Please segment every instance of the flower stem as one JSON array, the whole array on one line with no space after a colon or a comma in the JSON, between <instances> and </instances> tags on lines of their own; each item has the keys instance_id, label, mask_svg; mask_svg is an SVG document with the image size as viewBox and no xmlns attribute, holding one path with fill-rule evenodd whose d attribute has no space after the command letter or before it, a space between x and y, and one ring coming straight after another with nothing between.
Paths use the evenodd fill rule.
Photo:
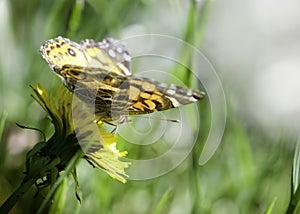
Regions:
<instances>
[{"instance_id":1,"label":"flower stem","mask_svg":"<svg viewBox=\"0 0 300 214\"><path fill-rule=\"evenodd\" d=\"M0 208L0 214L9 213L9 212L17 202L20 198L20 197L24 195L33 184L40 178L45 176L47 171L51 170L55 167L60 163L60 159L56 158L52 160L50 160L46 157L41 157L34 162L33 161L32 166L27 173L27 174L24 178L20 186L4 203Z\"/></svg>"},{"instance_id":2,"label":"flower stem","mask_svg":"<svg viewBox=\"0 0 300 214\"><path fill-rule=\"evenodd\" d=\"M4 203L0 208L0 214L9 213L9 212L13 207L19 199L22 196L27 192L30 187L34 184L36 180L34 179L27 179L26 182L24 178L24 181L19 187Z\"/></svg>"}]
</instances>

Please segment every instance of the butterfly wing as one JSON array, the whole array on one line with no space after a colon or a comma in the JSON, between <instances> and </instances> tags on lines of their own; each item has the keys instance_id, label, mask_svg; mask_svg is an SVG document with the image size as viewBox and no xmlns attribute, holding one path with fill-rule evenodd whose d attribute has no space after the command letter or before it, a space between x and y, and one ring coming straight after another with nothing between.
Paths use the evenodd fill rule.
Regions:
<instances>
[{"instance_id":1,"label":"butterfly wing","mask_svg":"<svg viewBox=\"0 0 300 214\"><path fill-rule=\"evenodd\" d=\"M130 68L130 63L131 59L128 51L125 46L118 41L111 38L107 38L100 42L96 42L93 40L88 39L81 42L81 47L82 47L87 58L90 58L88 67L99 67L104 70L108 72L113 72L125 76L131 75Z\"/></svg>"},{"instance_id":2,"label":"butterfly wing","mask_svg":"<svg viewBox=\"0 0 300 214\"><path fill-rule=\"evenodd\" d=\"M205 96L206 93L195 90L189 89L185 87L172 85L168 85L164 83L161 83L148 78L136 76L133 75L126 80L122 85L126 85L126 81L129 87L125 87L129 94L128 100L124 100L125 98L124 96L120 96L119 93L124 94L126 90L120 90L117 94L113 99L112 107L114 107L120 112L121 108L116 108L116 107L120 106L124 106L128 108L123 108L123 115L137 115L151 113L157 111L161 111L173 108L179 107L179 106L195 102L201 99Z\"/></svg>"},{"instance_id":3,"label":"butterfly wing","mask_svg":"<svg viewBox=\"0 0 300 214\"><path fill-rule=\"evenodd\" d=\"M96 113L106 120L111 120L111 116L110 111L112 100L117 92L124 100L128 100L128 89L128 85L124 84L120 86L124 81L124 77L131 75L130 70L130 61L131 59L127 50L119 41L109 38L105 39L101 42L95 42L94 40L88 39L83 41L79 44L62 37L57 37L57 38L49 40L43 45L42 45L40 50L44 59L46 60L49 65L62 79L66 87L87 104L95 104ZM125 108L122 104L118 108Z\"/></svg>"},{"instance_id":4,"label":"butterfly wing","mask_svg":"<svg viewBox=\"0 0 300 214\"><path fill-rule=\"evenodd\" d=\"M95 99L95 112L98 117L103 120L112 122L117 121L123 116L138 115L150 113L157 111L162 111L198 101L204 97L205 93L199 91L186 88L181 86L169 85L155 81L151 79L134 75L130 76L123 76L112 72L106 73L102 73L98 68L98 70L90 72L90 75L86 76L84 81L80 81L76 84L77 86L75 92L80 99L86 103L90 103L92 104ZM87 93L91 91L97 91L97 95L95 95L93 100ZM89 82L91 84L84 84ZM86 78L91 78L90 80Z\"/></svg>"},{"instance_id":5,"label":"butterfly wing","mask_svg":"<svg viewBox=\"0 0 300 214\"><path fill-rule=\"evenodd\" d=\"M125 46L118 41L110 38L105 39L101 42L95 42L94 40L88 39L81 42L81 44L76 43L66 38L59 36L59 37L46 41L44 45L42 45L40 51L43 57L47 62L52 69L60 75L62 70L63 70L63 66L73 66L89 68L89 67L96 68L100 68L109 72L114 72L120 75L131 75L130 68L130 63L131 59L129 55L128 51Z\"/></svg>"},{"instance_id":6,"label":"butterfly wing","mask_svg":"<svg viewBox=\"0 0 300 214\"><path fill-rule=\"evenodd\" d=\"M60 71L63 67L65 65L74 65L83 67L87 66L88 62L88 60L82 48L79 44L72 41L66 38L60 36L58 37L47 41L41 46L40 51L43 57L51 68L52 70L56 71ZM60 75L60 73L57 74Z\"/></svg>"},{"instance_id":7,"label":"butterfly wing","mask_svg":"<svg viewBox=\"0 0 300 214\"><path fill-rule=\"evenodd\" d=\"M148 78L131 75L130 68L130 57L128 52L124 45L120 44L120 42L111 38L105 39L101 42L95 42L92 40L84 40L79 44L62 37L49 40L40 48L43 57L49 65L63 80L66 87L70 90L85 103L94 105L96 115L105 121L116 121L129 115L147 114L152 112L165 110L194 102L204 97L204 93L193 90L183 87L172 85L168 86L167 84L157 82Z\"/></svg>"}]
</instances>

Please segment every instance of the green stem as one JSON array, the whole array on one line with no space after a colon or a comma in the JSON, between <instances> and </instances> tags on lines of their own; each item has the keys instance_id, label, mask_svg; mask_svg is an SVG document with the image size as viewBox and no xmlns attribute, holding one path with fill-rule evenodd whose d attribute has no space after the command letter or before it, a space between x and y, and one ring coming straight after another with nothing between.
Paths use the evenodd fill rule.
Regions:
<instances>
[{"instance_id":1,"label":"green stem","mask_svg":"<svg viewBox=\"0 0 300 214\"><path fill-rule=\"evenodd\" d=\"M50 190L42 204L39 208L38 212L36 213L43 213L43 211L50 200L53 196L56 190L63 181L66 176L68 176L75 167L77 163L77 162L80 158L82 156L82 152L80 151L78 151L73 157L68 164L65 170L64 169L64 174L60 176L59 177L53 185Z\"/></svg>"},{"instance_id":2,"label":"green stem","mask_svg":"<svg viewBox=\"0 0 300 214\"><path fill-rule=\"evenodd\" d=\"M299 185L295 193L293 194L292 194L288 208L286 212L287 214L291 214L294 213L295 210L299 204L300 198L300 190ZM292 188L291 191L293 191Z\"/></svg>"},{"instance_id":3,"label":"green stem","mask_svg":"<svg viewBox=\"0 0 300 214\"><path fill-rule=\"evenodd\" d=\"M199 190L200 190L198 178L198 168L199 170L198 159L199 155L194 152L192 155L192 169L190 172L190 181L194 200L192 209L192 213L200 213L199 206L200 199Z\"/></svg>"},{"instance_id":4,"label":"green stem","mask_svg":"<svg viewBox=\"0 0 300 214\"><path fill-rule=\"evenodd\" d=\"M8 213L10 211L20 198L20 197L24 195L28 190L37 180L45 175L47 171L56 167L56 165L60 163L60 159L56 158L51 161L47 161L47 158L41 158L34 162L30 170L24 178L20 186L4 203L0 208L0 214Z\"/></svg>"},{"instance_id":5,"label":"green stem","mask_svg":"<svg viewBox=\"0 0 300 214\"><path fill-rule=\"evenodd\" d=\"M23 182L21 186L16 190L15 191L4 203L0 208L0 214L9 213L9 212L14 206L20 198L22 196L27 192L30 187L34 184L36 180L34 179L27 179L27 181Z\"/></svg>"}]
</instances>

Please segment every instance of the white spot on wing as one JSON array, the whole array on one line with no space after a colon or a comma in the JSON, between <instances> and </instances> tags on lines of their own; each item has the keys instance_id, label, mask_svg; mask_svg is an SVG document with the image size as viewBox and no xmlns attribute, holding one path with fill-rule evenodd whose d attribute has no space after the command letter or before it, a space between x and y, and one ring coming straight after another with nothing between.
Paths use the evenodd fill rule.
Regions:
<instances>
[{"instance_id":1,"label":"white spot on wing","mask_svg":"<svg viewBox=\"0 0 300 214\"><path fill-rule=\"evenodd\" d=\"M172 97L168 97L171 101L174 107L176 107L180 106L180 104L176 99Z\"/></svg>"},{"instance_id":2,"label":"white spot on wing","mask_svg":"<svg viewBox=\"0 0 300 214\"><path fill-rule=\"evenodd\" d=\"M115 54L114 50L110 49L108 51L109 56L112 56L110 57L115 58L116 56L116 52Z\"/></svg>"},{"instance_id":3,"label":"white spot on wing","mask_svg":"<svg viewBox=\"0 0 300 214\"><path fill-rule=\"evenodd\" d=\"M193 97L191 97L188 99L192 102L196 102L198 100Z\"/></svg>"},{"instance_id":4,"label":"white spot on wing","mask_svg":"<svg viewBox=\"0 0 300 214\"><path fill-rule=\"evenodd\" d=\"M122 53L123 51L124 50L120 47L118 47L117 50L118 53Z\"/></svg>"},{"instance_id":5,"label":"white spot on wing","mask_svg":"<svg viewBox=\"0 0 300 214\"><path fill-rule=\"evenodd\" d=\"M131 57L126 53L124 53L123 56L125 60L126 61L130 61L131 59Z\"/></svg>"},{"instance_id":6,"label":"white spot on wing","mask_svg":"<svg viewBox=\"0 0 300 214\"><path fill-rule=\"evenodd\" d=\"M167 92L168 94L173 95L177 92L173 89L168 89Z\"/></svg>"},{"instance_id":7,"label":"white spot on wing","mask_svg":"<svg viewBox=\"0 0 300 214\"><path fill-rule=\"evenodd\" d=\"M123 71L125 75L131 75L130 71L122 64L118 64L118 67Z\"/></svg>"}]
</instances>

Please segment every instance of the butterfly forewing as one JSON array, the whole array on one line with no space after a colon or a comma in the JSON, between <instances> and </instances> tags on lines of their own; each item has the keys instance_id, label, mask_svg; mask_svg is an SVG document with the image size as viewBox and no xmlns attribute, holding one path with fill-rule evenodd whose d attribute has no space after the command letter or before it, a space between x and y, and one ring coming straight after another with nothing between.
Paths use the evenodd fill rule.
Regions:
<instances>
[{"instance_id":1,"label":"butterfly forewing","mask_svg":"<svg viewBox=\"0 0 300 214\"><path fill-rule=\"evenodd\" d=\"M93 58L89 60L89 67L96 67L94 68L100 67L99 64L101 64L101 68L109 72L113 72L122 75L126 76L127 75L131 75L130 68L130 63L131 59L127 50L124 45L123 45L118 41L111 38L107 38L100 42L94 42L94 40L88 39L80 43L87 58Z\"/></svg>"}]
</instances>

